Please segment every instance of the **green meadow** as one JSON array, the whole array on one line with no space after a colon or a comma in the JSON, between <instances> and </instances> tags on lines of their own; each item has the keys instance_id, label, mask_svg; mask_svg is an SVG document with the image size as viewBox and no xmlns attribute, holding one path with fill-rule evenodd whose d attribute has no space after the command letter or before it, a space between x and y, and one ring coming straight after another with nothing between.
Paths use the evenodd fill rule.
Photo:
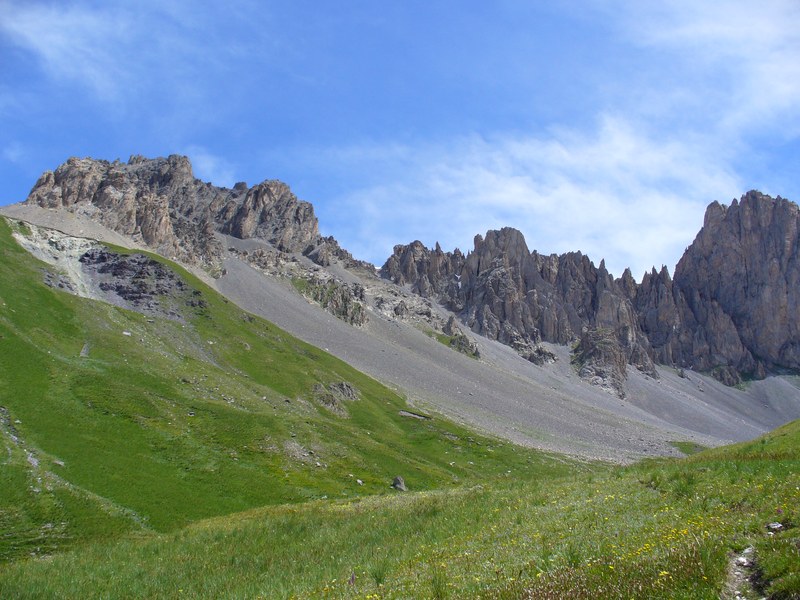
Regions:
<instances>
[{"instance_id":1,"label":"green meadow","mask_svg":"<svg viewBox=\"0 0 800 600\"><path fill-rule=\"evenodd\" d=\"M795 422L751 443L702 451L680 460L650 460L624 467L576 460L526 449L475 432L432 414L426 419L407 417L405 399L336 358L237 308L186 272L155 256L178 273L203 302L181 306L181 320L154 318L52 289L42 283L48 266L34 259L10 238L14 224L0 219L0 598L719 598L727 586L730 558L752 546L757 563L756 593L773 598L800 598L800 423ZM389 486L396 475L403 476L410 491L400 493ZM337 396L342 383L357 391L355 399Z\"/></svg>"}]
</instances>

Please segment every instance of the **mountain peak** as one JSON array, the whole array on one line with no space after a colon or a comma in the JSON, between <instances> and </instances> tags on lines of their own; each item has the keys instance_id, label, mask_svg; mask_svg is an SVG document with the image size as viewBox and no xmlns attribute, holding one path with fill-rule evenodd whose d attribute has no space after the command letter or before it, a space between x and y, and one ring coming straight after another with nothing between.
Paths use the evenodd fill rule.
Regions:
<instances>
[{"instance_id":1,"label":"mountain peak","mask_svg":"<svg viewBox=\"0 0 800 600\"><path fill-rule=\"evenodd\" d=\"M189 157L178 155L154 158L132 155L127 163L111 162L89 158L70 158L53 172L44 172L24 202L48 208L61 208L90 215L114 231L143 241L166 256L215 268L219 266L221 247L214 235L215 230L241 238L256 237L272 244L281 251L305 252L322 243L313 209L309 203L298 200L285 183L275 180L267 180L250 188L238 183L232 190L205 183L195 177Z\"/></svg>"}]
</instances>

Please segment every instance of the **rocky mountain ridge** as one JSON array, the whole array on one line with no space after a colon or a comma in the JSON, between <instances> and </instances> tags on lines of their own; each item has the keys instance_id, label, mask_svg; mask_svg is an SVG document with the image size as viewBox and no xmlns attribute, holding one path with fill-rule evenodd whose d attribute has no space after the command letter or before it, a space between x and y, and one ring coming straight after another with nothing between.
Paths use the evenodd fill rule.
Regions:
<instances>
[{"instance_id":1,"label":"rocky mountain ridge","mask_svg":"<svg viewBox=\"0 0 800 600\"><path fill-rule=\"evenodd\" d=\"M575 359L584 378L597 378L622 395L627 363L655 377L655 363L710 372L727 385L739 384L744 378L762 378L768 373L800 370L800 236L800 208L791 202L752 191L727 206L714 202L707 208L704 226L679 262L673 279L666 267L647 274L638 285L628 269L616 280L608 273L602 260L598 268L581 252L547 256L529 251L521 232L507 227L475 238L474 249L465 256L461 251L443 252L438 244L432 250L417 241L397 246L381 270L381 275L423 296L436 299L458 314L472 330L513 346L520 340L575 344Z\"/></svg>"},{"instance_id":2,"label":"rocky mountain ridge","mask_svg":"<svg viewBox=\"0 0 800 600\"><path fill-rule=\"evenodd\" d=\"M302 294L353 325L364 325L370 309L442 333L447 320L430 308L440 303L473 332L510 346L530 361L542 365L556 358L541 342L572 345L574 366L582 377L624 397L628 365L657 378L656 364L709 372L728 385L778 372L800 370L798 231L798 206L779 197L774 199L753 190L727 207L715 202L708 207L704 226L677 266L673 278L666 267L649 272L638 285L628 269L617 279L580 252L545 255L529 250L522 233L510 227L476 236L472 252L430 250L418 241L397 246L379 273L383 279L399 286L396 293L377 283L373 265L356 260L331 237L321 237L312 204L298 200L286 184L270 179L252 187L239 182L230 190L195 179L188 157L174 156L152 159L134 156L126 163L73 158L39 178L25 204L82 214L168 257L200 266L213 275L221 274L223 261L230 251L262 272L290 278ZM225 239L256 240L264 244L253 250L228 249ZM309 259L319 267L310 269L298 261Z\"/></svg>"},{"instance_id":3,"label":"rocky mountain ridge","mask_svg":"<svg viewBox=\"0 0 800 600\"><path fill-rule=\"evenodd\" d=\"M224 250L214 233L228 234L241 239L258 238L268 242L279 251L305 254L319 264L326 265L334 256L344 261L357 262L330 237L326 238L319 234L318 222L311 204L297 199L285 183L270 179L251 187L241 181L231 189L212 185L194 177L189 159L175 154L165 158L148 159L134 154L127 163L86 158L70 158L55 170L45 172L35 184L25 203L86 214L112 230L142 242L164 255L191 264L199 264L213 271L218 268Z\"/></svg>"}]
</instances>

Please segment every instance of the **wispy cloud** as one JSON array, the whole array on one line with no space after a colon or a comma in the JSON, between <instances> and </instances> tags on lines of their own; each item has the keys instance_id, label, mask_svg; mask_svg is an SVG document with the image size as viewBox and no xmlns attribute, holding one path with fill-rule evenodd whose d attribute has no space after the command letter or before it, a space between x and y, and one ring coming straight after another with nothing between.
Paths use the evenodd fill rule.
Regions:
<instances>
[{"instance_id":1,"label":"wispy cloud","mask_svg":"<svg viewBox=\"0 0 800 600\"><path fill-rule=\"evenodd\" d=\"M192 165L195 177L211 182L218 186L231 187L236 183L235 167L225 158L215 155L202 146L192 145L183 150L184 154L190 158Z\"/></svg>"},{"instance_id":2,"label":"wispy cloud","mask_svg":"<svg viewBox=\"0 0 800 600\"><path fill-rule=\"evenodd\" d=\"M546 252L585 251L596 261L605 256L609 269L617 275L628 265L637 277L652 266L668 265L671 270L701 225L704 208L712 199L726 202L747 190L750 184L734 167L755 154L753 136L798 137L800 124L800 5L793 1L699 3L683 0L655 4L623 0L609 4L597 2L588 18L604 18L621 32L624 40L644 57L637 70L606 74L616 93L603 95L593 130L563 126L493 137L464 137L437 144L423 143L418 146L363 148L356 164L383 177L339 199L366 223L353 237L352 248L380 263L390 250L385 234L368 235L392 229L406 242L417 237L429 244L438 239L447 247L470 248L472 235L503 224L519 227L532 247ZM360 153L350 148L334 157L346 162Z\"/></svg>"},{"instance_id":3,"label":"wispy cloud","mask_svg":"<svg viewBox=\"0 0 800 600\"><path fill-rule=\"evenodd\" d=\"M3 9L4 14L0 21L0 29L15 43L32 52L40 59L43 66L52 77L77 81L90 87L103 98L108 100L115 99L132 84L129 70L121 59L124 50L129 50L132 43L139 33L132 13L124 10L112 10L98 11L85 6L8 2Z\"/></svg>"},{"instance_id":4,"label":"wispy cloud","mask_svg":"<svg viewBox=\"0 0 800 600\"><path fill-rule=\"evenodd\" d=\"M604 6L603 10L614 12L628 38L641 47L669 53L672 61L659 68L667 73L670 68L679 73L669 81L692 89L664 90L658 92L677 93L696 104L707 103L698 116L708 118L720 128L720 132L736 135L767 128L779 134L797 136L800 130L800 5L794 0L767 0L755 3L744 0L730 0L718 2L693 2L689 0L672 0L656 4L624 0Z\"/></svg>"},{"instance_id":5,"label":"wispy cloud","mask_svg":"<svg viewBox=\"0 0 800 600\"><path fill-rule=\"evenodd\" d=\"M3 147L0 152L0 156L4 160L14 163L18 163L25 158L26 152L24 145L17 141L12 141Z\"/></svg>"},{"instance_id":6,"label":"wispy cloud","mask_svg":"<svg viewBox=\"0 0 800 600\"><path fill-rule=\"evenodd\" d=\"M200 115L208 108L200 101L219 92L209 81L231 71L234 58L248 55L235 39L245 39L254 48L261 41L257 31L246 17L253 4L248 0L239 0L219 6L201 6L186 0L166 2L143 0L134 4L115 2L98 4L92 3L33 2L7 0L0 16L0 31L13 43L36 57L51 80L58 82L72 82L96 97L102 103L120 110L133 108L144 100L151 107L170 99L187 111Z\"/></svg>"},{"instance_id":7,"label":"wispy cloud","mask_svg":"<svg viewBox=\"0 0 800 600\"><path fill-rule=\"evenodd\" d=\"M638 278L648 268L666 263L671 269L700 226L705 205L716 198L727 202L740 188L740 183L723 162L710 159L716 152L692 141L664 140L649 136L623 118L605 116L590 134L560 128L545 137L516 136L488 139L473 136L438 145L394 149L352 148L338 155L340 160L351 161L379 174L380 180L339 198L339 212L359 224L344 245L378 263L388 257L392 244L419 239L429 245L438 240L447 248L471 249L473 235L510 224L524 232L530 248L549 253L582 250L597 262L604 257L610 270L618 276L628 266ZM394 239L382 233L391 229Z\"/></svg>"}]
</instances>

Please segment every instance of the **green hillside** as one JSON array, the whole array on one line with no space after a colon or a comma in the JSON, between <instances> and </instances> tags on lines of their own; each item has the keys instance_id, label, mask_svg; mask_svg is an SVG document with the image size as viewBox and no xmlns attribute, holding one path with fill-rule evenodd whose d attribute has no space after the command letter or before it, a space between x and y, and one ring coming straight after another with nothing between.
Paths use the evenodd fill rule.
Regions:
<instances>
[{"instance_id":1,"label":"green hillside","mask_svg":"<svg viewBox=\"0 0 800 600\"><path fill-rule=\"evenodd\" d=\"M574 473L568 477L545 476L455 489L267 507L193 524L177 532L131 537L119 542L97 544L60 554L49 559L15 562L0 570L0 596L54 598L64 597L229 598L606 598L719 599L729 584L729 562L746 548L754 545L762 589L750 597L797 598L800 593L800 423L796 422L755 443L703 453L690 459L651 461L630 467ZM770 524L781 523L771 536Z\"/></svg>"},{"instance_id":2,"label":"green hillside","mask_svg":"<svg viewBox=\"0 0 800 600\"><path fill-rule=\"evenodd\" d=\"M406 402L390 390L323 351L303 343L273 325L240 310L185 271L154 256L175 270L191 289L192 305L164 299L179 308L183 321L158 319L52 289L43 283L48 266L34 259L12 239L10 225L0 218L0 409L3 451L0 492L0 560L52 552L81 539L103 538L129 531L170 531L202 518L238 512L262 505L390 493L393 476L401 475L411 490L425 490L521 474L535 476L563 470L562 462L485 438L440 419L417 419L399 414ZM338 393L340 387L358 398L350 400Z\"/></svg>"},{"instance_id":3,"label":"green hillside","mask_svg":"<svg viewBox=\"0 0 800 600\"><path fill-rule=\"evenodd\" d=\"M10 239L10 226L0 220L0 504L0 598L576 598L734 598L730 562L755 556L750 597L800 598L800 422L791 423L754 442L703 451L681 460L650 460L626 467L584 463L534 452L482 436L441 419L403 417L404 399L335 358L242 311L173 265L202 301L180 305L183 322L153 318L60 292L43 285L44 267ZM388 488L394 475L403 475L411 491L402 494ZM344 382L357 391L357 400L339 394Z\"/></svg>"}]
</instances>

